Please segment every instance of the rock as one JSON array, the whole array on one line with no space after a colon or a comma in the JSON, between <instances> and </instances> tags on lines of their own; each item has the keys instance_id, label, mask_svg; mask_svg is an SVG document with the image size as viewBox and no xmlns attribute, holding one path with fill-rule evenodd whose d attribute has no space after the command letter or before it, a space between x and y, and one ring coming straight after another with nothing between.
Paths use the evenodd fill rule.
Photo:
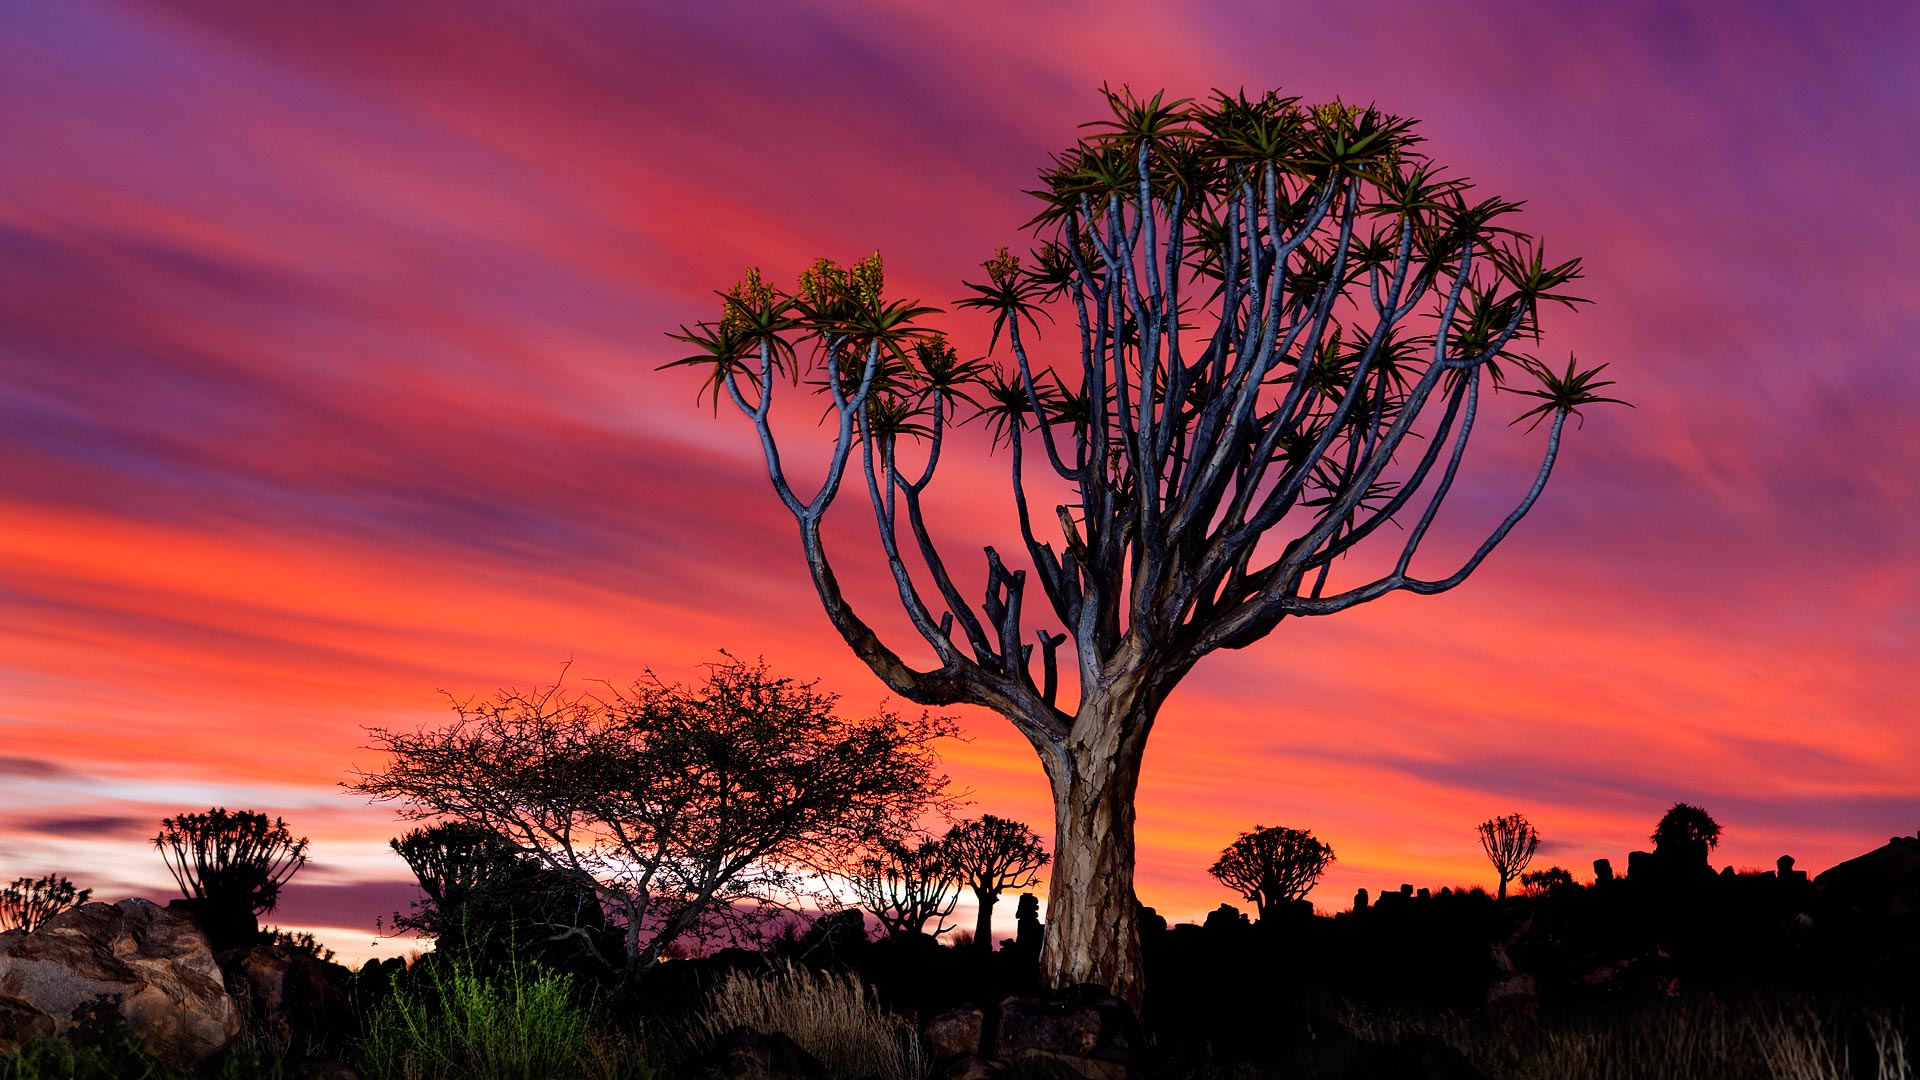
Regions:
<instances>
[{"instance_id":1,"label":"rock","mask_svg":"<svg viewBox=\"0 0 1920 1080\"><path fill-rule=\"evenodd\" d=\"M1011 1059L1019 1070L1019 1077L1049 1080L1125 1080L1130 1075L1126 1066L1119 1063L1055 1053L1042 1050L1027 1050L1019 1053Z\"/></svg>"},{"instance_id":2,"label":"rock","mask_svg":"<svg viewBox=\"0 0 1920 1080\"><path fill-rule=\"evenodd\" d=\"M1010 997L1001 1002L997 1044L998 1056L1021 1068L1039 1072L1104 1080L1126 1076L1142 1041L1137 1024L1128 1005L1096 988L1086 987L1063 992L1052 998Z\"/></svg>"},{"instance_id":3,"label":"rock","mask_svg":"<svg viewBox=\"0 0 1920 1080\"><path fill-rule=\"evenodd\" d=\"M17 1022L25 1012L47 1017L56 1033L63 1033L102 998L112 1000L129 1033L165 1064L189 1068L226 1048L242 1030L242 1015L227 991L205 934L191 917L137 898L113 904L90 903L60 914L32 934L16 931L0 934L0 1001L8 1002ZM45 1028L28 1017L25 1026Z\"/></svg>"},{"instance_id":4,"label":"rock","mask_svg":"<svg viewBox=\"0 0 1920 1080\"><path fill-rule=\"evenodd\" d=\"M1007 1075L1007 1067L998 1062L970 1054L954 1058L935 1070L934 1075L939 1080L1000 1080Z\"/></svg>"},{"instance_id":5,"label":"rock","mask_svg":"<svg viewBox=\"0 0 1920 1080\"><path fill-rule=\"evenodd\" d=\"M692 1075L710 1080L825 1080L827 1073L822 1064L783 1033L765 1034L749 1028L742 1027L730 1030L717 1041L713 1049L694 1062Z\"/></svg>"},{"instance_id":6,"label":"rock","mask_svg":"<svg viewBox=\"0 0 1920 1080\"><path fill-rule=\"evenodd\" d=\"M1920 837L1893 837L1886 845L1836 865L1813 879L1830 905L1850 915L1875 921L1900 918L1920 912Z\"/></svg>"},{"instance_id":7,"label":"rock","mask_svg":"<svg viewBox=\"0 0 1920 1080\"><path fill-rule=\"evenodd\" d=\"M982 1051L983 1013L981 1009L969 1005L947 1010L928 1019L923 1023L921 1033L923 1046L929 1059L938 1062L951 1058L978 1055Z\"/></svg>"},{"instance_id":8,"label":"rock","mask_svg":"<svg viewBox=\"0 0 1920 1080\"><path fill-rule=\"evenodd\" d=\"M243 997L247 1019L256 1035L264 1036L292 1054L306 1056L341 1052L355 1032L355 1018L348 984L351 972L302 950L284 945L262 945L220 954L218 961L232 988Z\"/></svg>"},{"instance_id":9,"label":"rock","mask_svg":"<svg viewBox=\"0 0 1920 1080\"><path fill-rule=\"evenodd\" d=\"M6 998L0 998L0 1054L13 1052L25 1043L55 1034L56 1028L52 1018L22 1002Z\"/></svg>"},{"instance_id":10,"label":"rock","mask_svg":"<svg viewBox=\"0 0 1920 1080\"><path fill-rule=\"evenodd\" d=\"M1517 973L1497 980L1490 985L1485 997L1486 1005L1490 1008L1510 1011L1531 1012L1537 1008L1538 994L1535 977L1527 973Z\"/></svg>"}]
</instances>

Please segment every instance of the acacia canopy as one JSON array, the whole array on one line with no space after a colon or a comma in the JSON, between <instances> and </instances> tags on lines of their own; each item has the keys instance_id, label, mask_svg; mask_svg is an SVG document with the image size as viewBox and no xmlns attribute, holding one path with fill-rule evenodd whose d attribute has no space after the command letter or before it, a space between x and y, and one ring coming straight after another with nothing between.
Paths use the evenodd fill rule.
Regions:
<instances>
[{"instance_id":1,"label":"acacia canopy","mask_svg":"<svg viewBox=\"0 0 1920 1080\"><path fill-rule=\"evenodd\" d=\"M932 743L952 730L945 719L883 711L861 720L840 715L833 694L728 656L697 686L670 685L652 676L599 698L552 688L533 694L505 692L488 701L457 705L451 723L412 731L369 728L371 746L391 756L384 771L361 773L349 787L374 799L397 801L402 816L460 823L496 838L510 850L592 886L623 935L624 956L600 958L632 975L655 964L669 946L689 935L729 934L744 922L768 919L857 848L897 834L935 802L943 785ZM586 926L550 925L552 935L597 948Z\"/></svg>"},{"instance_id":2,"label":"acacia canopy","mask_svg":"<svg viewBox=\"0 0 1920 1080\"><path fill-rule=\"evenodd\" d=\"M989 315L989 357L968 359L927 321L934 309L890 294L878 254L846 267L821 259L785 291L754 269L723 295L716 318L679 329L692 354L667 365L697 368L717 410L722 396L753 424L776 495L793 515L814 584L833 626L889 688L920 704L971 703L1001 712L1033 743L1054 788L1056 833L1043 967L1053 984L1101 983L1138 1002L1138 944L1133 912L1133 796L1146 737L1167 695L1204 655L1257 642L1288 617L1328 615L1393 592L1436 594L1461 584L1534 506L1552 471L1567 420L1604 398L1603 368L1536 359L1543 310L1582 303L1567 290L1582 271L1514 227L1520 203L1480 195L1423 154L1415 123L1375 108L1221 91L1200 102L1105 90L1108 113L1042 171L1030 253L996 252L957 304ZM969 601L928 524L923 501L957 424L974 419L1007 451L1018 555L987 546L979 602ZM1467 551L1428 573L1414 565L1455 482L1490 389L1523 399L1510 422L1545 435L1537 470ZM889 579L920 643L905 655L852 606L828 557L821 525L852 465L864 485ZM799 490L787 471L771 407L783 382L823 396L832 442L819 488ZM1035 353L1041 328L1064 332L1050 357Z\"/></svg>"}]
</instances>

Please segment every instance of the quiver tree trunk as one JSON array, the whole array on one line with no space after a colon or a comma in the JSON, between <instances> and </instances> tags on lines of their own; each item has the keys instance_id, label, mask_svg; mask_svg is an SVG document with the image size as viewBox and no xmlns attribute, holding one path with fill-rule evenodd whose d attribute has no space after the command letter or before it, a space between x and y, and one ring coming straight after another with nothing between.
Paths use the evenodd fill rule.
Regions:
<instances>
[{"instance_id":1,"label":"quiver tree trunk","mask_svg":"<svg viewBox=\"0 0 1920 1080\"><path fill-rule=\"evenodd\" d=\"M1143 986L1136 896L1132 885L1135 863L1134 802L1144 745L1144 724L1121 723L1122 717L1083 716L1075 731L1091 728L1084 736L1076 734L1044 761L1047 767L1055 806L1055 833L1041 965L1043 979L1052 987L1098 984L1139 1010ZM1140 733L1132 738L1120 737L1126 727Z\"/></svg>"},{"instance_id":2,"label":"quiver tree trunk","mask_svg":"<svg viewBox=\"0 0 1920 1080\"><path fill-rule=\"evenodd\" d=\"M974 891L977 900L978 908L973 946L976 951L983 953L992 951L992 913L997 900L997 895L994 891L975 887Z\"/></svg>"}]
</instances>

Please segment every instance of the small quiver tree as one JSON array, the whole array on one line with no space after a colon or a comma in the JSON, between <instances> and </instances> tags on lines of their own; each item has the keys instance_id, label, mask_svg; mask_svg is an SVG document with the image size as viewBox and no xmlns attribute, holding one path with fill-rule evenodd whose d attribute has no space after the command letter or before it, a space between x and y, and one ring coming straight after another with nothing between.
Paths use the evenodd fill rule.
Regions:
<instances>
[{"instance_id":1,"label":"small quiver tree","mask_svg":"<svg viewBox=\"0 0 1920 1080\"><path fill-rule=\"evenodd\" d=\"M1497 898L1504 899L1507 895L1510 882L1524 870L1530 862L1538 846L1539 838L1537 832L1523 815L1515 813L1487 820L1477 827L1483 850L1498 874Z\"/></svg>"},{"instance_id":2,"label":"small quiver tree","mask_svg":"<svg viewBox=\"0 0 1920 1080\"><path fill-rule=\"evenodd\" d=\"M1050 858L1037 834L1023 823L985 814L979 818L956 823L948 832L944 841L963 884L974 892L978 905L973 947L985 953L992 948L992 911L1000 895L1007 890L1032 888Z\"/></svg>"},{"instance_id":3,"label":"small quiver tree","mask_svg":"<svg viewBox=\"0 0 1920 1080\"><path fill-rule=\"evenodd\" d=\"M1677 803L1663 815L1651 836L1656 862L1667 872L1677 875L1691 875L1710 870L1708 863L1709 852L1716 847L1722 831L1721 826L1701 807L1684 803Z\"/></svg>"},{"instance_id":4,"label":"small quiver tree","mask_svg":"<svg viewBox=\"0 0 1920 1080\"><path fill-rule=\"evenodd\" d=\"M455 952L476 963L530 952L548 963L560 963L619 949L618 942L606 940L607 927L597 888L575 874L558 871L524 855L497 833L460 821L420 827L389 843L408 865L425 896L408 914L395 914L394 926L433 937L438 951Z\"/></svg>"},{"instance_id":5,"label":"small quiver tree","mask_svg":"<svg viewBox=\"0 0 1920 1080\"><path fill-rule=\"evenodd\" d=\"M1283 903L1303 899L1336 856L1330 846L1314 838L1309 830L1257 826L1252 832L1244 833L1228 846L1208 872L1256 906L1262 922Z\"/></svg>"},{"instance_id":6,"label":"small quiver tree","mask_svg":"<svg viewBox=\"0 0 1920 1080\"><path fill-rule=\"evenodd\" d=\"M259 938L258 916L276 907L281 887L306 863L307 838L293 838L284 820L251 811L214 808L204 813L184 814L163 819L153 843L217 949L250 944Z\"/></svg>"},{"instance_id":7,"label":"small quiver tree","mask_svg":"<svg viewBox=\"0 0 1920 1080\"><path fill-rule=\"evenodd\" d=\"M880 840L873 851L860 858L848 875L848 884L862 907L874 915L892 938L924 935L926 923L935 922L934 937L953 929L942 922L956 907L961 883L947 847L933 838L923 837L912 840Z\"/></svg>"},{"instance_id":8,"label":"small quiver tree","mask_svg":"<svg viewBox=\"0 0 1920 1080\"><path fill-rule=\"evenodd\" d=\"M78 889L63 875L51 873L41 878L21 877L0 891L0 931L19 930L31 933L62 912L86 902L92 894L90 889Z\"/></svg>"}]
</instances>

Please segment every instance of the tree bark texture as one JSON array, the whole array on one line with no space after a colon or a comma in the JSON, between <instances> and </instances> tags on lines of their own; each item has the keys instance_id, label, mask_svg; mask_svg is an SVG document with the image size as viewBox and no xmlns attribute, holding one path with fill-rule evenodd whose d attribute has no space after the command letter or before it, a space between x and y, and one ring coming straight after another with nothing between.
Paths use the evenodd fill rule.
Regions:
<instances>
[{"instance_id":1,"label":"tree bark texture","mask_svg":"<svg viewBox=\"0 0 1920 1080\"><path fill-rule=\"evenodd\" d=\"M1075 733L1046 763L1055 805L1054 857L1050 867L1045 935L1041 961L1042 978L1055 989L1090 983L1104 987L1139 1011L1143 985L1136 896L1132 885L1135 865L1134 798L1139 778L1144 737L1122 739L1122 733L1133 725L1116 718L1083 717Z\"/></svg>"}]
</instances>

